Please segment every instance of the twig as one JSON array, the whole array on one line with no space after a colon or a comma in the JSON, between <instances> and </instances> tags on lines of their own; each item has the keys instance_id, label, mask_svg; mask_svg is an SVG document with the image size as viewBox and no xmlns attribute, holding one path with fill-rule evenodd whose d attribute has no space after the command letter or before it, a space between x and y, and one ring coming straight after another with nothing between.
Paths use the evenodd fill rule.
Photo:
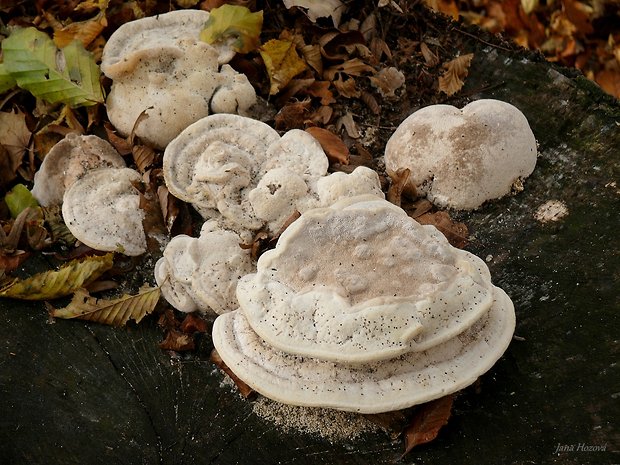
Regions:
<instances>
[{"instance_id":1,"label":"twig","mask_svg":"<svg viewBox=\"0 0 620 465\"><path fill-rule=\"evenodd\" d=\"M514 51L505 47L494 44L491 43L480 38L473 34L467 32L455 27L454 30L464 35L468 36L494 48L510 52Z\"/></svg>"}]
</instances>

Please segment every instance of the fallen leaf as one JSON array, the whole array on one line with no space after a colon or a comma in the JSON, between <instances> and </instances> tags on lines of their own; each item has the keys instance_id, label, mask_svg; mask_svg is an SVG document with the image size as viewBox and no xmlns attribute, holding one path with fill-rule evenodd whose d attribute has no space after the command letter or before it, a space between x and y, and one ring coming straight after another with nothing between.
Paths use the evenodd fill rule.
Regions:
<instances>
[{"instance_id":1,"label":"fallen leaf","mask_svg":"<svg viewBox=\"0 0 620 465\"><path fill-rule=\"evenodd\" d=\"M305 10L308 17L312 22L316 22L318 18L331 17L333 22L334 27L338 27L345 5L339 0L283 0L284 6L288 9L295 7L303 8Z\"/></svg>"},{"instance_id":2,"label":"fallen leaf","mask_svg":"<svg viewBox=\"0 0 620 465\"><path fill-rule=\"evenodd\" d=\"M344 32L334 31L330 31L319 38L320 53L329 60L335 61L338 60L346 60L350 58L354 50L356 50L358 45L365 45L365 39L361 31L352 30Z\"/></svg>"},{"instance_id":3,"label":"fallen leaf","mask_svg":"<svg viewBox=\"0 0 620 465\"><path fill-rule=\"evenodd\" d=\"M328 81L333 81L337 74L342 73L352 76L361 76L366 73L374 73L374 68L358 58L352 58L340 64L332 66L324 71L324 76Z\"/></svg>"},{"instance_id":4,"label":"fallen leaf","mask_svg":"<svg viewBox=\"0 0 620 465\"><path fill-rule=\"evenodd\" d=\"M320 144L329 159L330 163L339 163L345 165L349 163L349 150L340 137L326 129L317 127L310 127L305 130L314 137Z\"/></svg>"},{"instance_id":5,"label":"fallen leaf","mask_svg":"<svg viewBox=\"0 0 620 465\"><path fill-rule=\"evenodd\" d=\"M329 123L333 115L333 108L330 106L321 106L311 115L310 115L308 119L315 124L326 125Z\"/></svg>"},{"instance_id":6,"label":"fallen leaf","mask_svg":"<svg viewBox=\"0 0 620 465\"><path fill-rule=\"evenodd\" d=\"M464 55L460 56L448 62L443 65L445 71L443 75L439 77L439 90L450 96L461 90L464 84L464 80L468 74L469 67L474 56L474 53Z\"/></svg>"},{"instance_id":7,"label":"fallen leaf","mask_svg":"<svg viewBox=\"0 0 620 465\"><path fill-rule=\"evenodd\" d=\"M100 299L93 297L84 289L77 290L68 306L56 309L50 306L48 307L51 317L65 319L79 319L114 326L123 326L132 318L137 324L147 315L153 311L159 300L161 288L144 286L136 295L126 295L113 299Z\"/></svg>"},{"instance_id":8,"label":"fallen leaf","mask_svg":"<svg viewBox=\"0 0 620 465\"><path fill-rule=\"evenodd\" d=\"M282 107L275 117L275 128L279 130L286 130L303 128L311 106L311 99L307 99L300 102L295 102L289 103Z\"/></svg>"},{"instance_id":9,"label":"fallen leaf","mask_svg":"<svg viewBox=\"0 0 620 465\"><path fill-rule=\"evenodd\" d=\"M200 34L200 39L210 44L216 43L216 42L229 44L234 50L240 53L247 53L257 48L260 42L259 37L261 32L263 21L263 11L253 12L243 6L225 4L217 8L212 9L204 28Z\"/></svg>"},{"instance_id":10,"label":"fallen leaf","mask_svg":"<svg viewBox=\"0 0 620 465\"><path fill-rule=\"evenodd\" d=\"M381 111L381 108L375 97L370 93L365 91L360 94L360 98L368 107L373 114L379 115Z\"/></svg>"},{"instance_id":11,"label":"fallen leaf","mask_svg":"<svg viewBox=\"0 0 620 465\"><path fill-rule=\"evenodd\" d=\"M201 333L207 333L208 329L206 321L194 312L186 315L182 322L180 326L180 330L184 333L188 334Z\"/></svg>"},{"instance_id":12,"label":"fallen leaf","mask_svg":"<svg viewBox=\"0 0 620 465\"><path fill-rule=\"evenodd\" d=\"M463 223L453 221L447 212L443 211L439 211L434 213L425 213L415 218L419 223L426 225L429 224L434 226L445 235L452 246L459 248L463 248L467 245L469 232L467 226Z\"/></svg>"},{"instance_id":13,"label":"fallen leaf","mask_svg":"<svg viewBox=\"0 0 620 465\"><path fill-rule=\"evenodd\" d=\"M360 97L361 93L357 88L356 84L355 79L350 77L343 81L342 75L338 73L338 79L331 81L341 97L348 98L355 98Z\"/></svg>"},{"instance_id":14,"label":"fallen leaf","mask_svg":"<svg viewBox=\"0 0 620 465\"><path fill-rule=\"evenodd\" d=\"M23 156L28 148L32 134L28 128L26 122L26 114L17 110L14 112L0 112L0 144L6 151L6 159L3 160L2 165L8 167L9 173L3 173L2 177L9 177L9 174L15 174L22 161Z\"/></svg>"},{"instance_id":15,"label":"fallen leaf","mask_svg":"<svg viewBox=\"0 0 620 465\"><path fill-rule=\"evenodd\" d=\"M433 209L433 204L425 198L416 200L413 204L403 206L409 216L415 219L428 212Z\"/></svg>"},{"instance_id":16,"label":"fallen leaf","mask_svg":"<svg viewBox=\"0 0 620 465\"><path fill-rule=\"evenodd\" d=\"M14 78L6 69L3 63L0 63L0 94L1 94L17 86L17 83Z\"/></svg>"},{"instance_id":17,"label":"fallen leaf","mask_svg":"<svg viewBox=\"0 0 620 465\"><path fill-rule=\"evenodd\" d=\"M244 398L248 399L253 397L257 394L253 389L244 382L225 364L223 360L219 355L216 349L213 349L210 356L210 360L230 377L236 385L240 393Z\"/></svg>"},{"instance_id":18,"label":"fallen leaf","mask_svg":"<svg viewBox=\"0 0 620 465\"><path fill-rule=\"evenodd\" d=\"M525 13L529 15L531 13L537 9L539 5L539 0L520 0L521 4L522 7Z\"/></svg>"},{"instance_id":19,"label":"fallen leaf","mask_svg":"<svg viewBox=\"0 0 620 465\"><path fill-rule=\"evenodd\" d=\"M100 11L95 17L84 21L75 22L54 31L54 35L53 40L57 47L62 48L67 46L75 40L79 40L86 49L104 30L108 23L105 15L105 11Z\"/></svg>"},{"instance_id":20,"label":"fallen leaf","mask_svg":"<svg viewBox=\"0 0 620 465\"><path fill-rule=\"evenodd\" d=\"M20 213L9 225L10 228L8 236L5 231L4 227L0 227L0 245L3 251L12 254L13 252L17 252L17 248L24 228L28 219L31 209L27 208Z\"/></svg>"},{"instance_id":21,"label":"fallen leaf","mask_svg":"<svg viewBox=\"0 0 620 465\"><path fill-rule=\"evenodd\" d=\"M430 442L436 438L441 428L447 423L450 416L455 395L452 394L447 396L428 402L419 406L411 423L404 431L405 453L404 451L403 456L409 453L415 446Z\"/></svg>"},{"instance_id":22,"label":"fallen leaf","mask_svg":"<svg viewBox=\"0 0 620 465\"><path fill-rule=\"evenodd\" d=\"M39 273L23 280L15 279L0 289L0 297L5 297L23 300L49 300L69 295L96 279L113 266L114 253L109 253L102 256L92 256L82 260L74 260L66 264L58 270Z\"/></svg>"},{"instance_id":23,"label":"fallen leaf","mask_svg":"<svg viewBox=\"0 0 620 465\"><path fill-rule=\"evenodd\" d=\"M75 41L59 51L49 36L33 27L17 29L7 38L2 41L2 49L5 68L15 79L19 87L26 89L32 94L51 103L63 102L73 107L92 105L103 102L103 91L99 80L100 71L91 54L85 50L80 41Z\"/></svg>"},{"instance_id":24,"label":"fallen leaf","mask_svg":"<svg viewBox=\"0 0 620 465\"><path fill-rule=\"evenodd\" d=\"M155 162L157 154L153 148L143 145L134 145L132 148L132 153L134 162L137 168L140 173L144 174L148 168L152 166Z\"/></svg>"},{"instance_id":25,"label":"fallen leaf","mask_svg":"<svg viewBox=\"0 0 620 465\"><path fill-rule=\"evenodd\" d=\"M395 67L386 67L388 68L383 68L373 76L369 77L371 83L379 92L384 98L396 98L395 91L402 87L405 82L405 75Z\"/></svg>"},{"instance_id":26,"label":"fallen leaf","mask_svg":"<svg viewBox=\"0 0 620 465\"><path fill-rule=\"evenodd\" d=\"M124 138L117 135L114 129L110 123L106 121L104 125L108 140L119 153L121 155L127 155L132 153L132 145L129 141Z\"/></svg>"},{"instance_id":27,"label":"fallen leaf","mask_svg":"<svg viewBox=\"0 0 620 465\"><path fill-rule=\"evenodd\" d=\"M275 95L290 82L291 79L305 70L307 65L299 56L296 50L293 42L275 39L271 39L260 48L260 54L263 59L270 81L270 95Z\"/></svg>"},{"instance_id":28,"label":"fallen leaf","mask_svg":"<svg viewBox=\"0 0 620 465\"><path fill-rule=\"evenodd\" d=\"M61 208L59 204L46 207L42 207L43 214L52 236L52 242L69 246L73 246L77 240L70 231L62 219Z\"/></svg>"},{"instance_id":29,"label":"fallen leaf","mask_svg":"<svg viewBox=\"0 0 620 465\"><path fill-rule=\"evenodd\" d=\"M331 83L327 81L314 81L311 85L304 89L304 93L305 93L313 97L316 97L321 99L320 101L321 105L329 105L335 103L336 101L333 94L329 89Z\"/></svg>"},{"instance_id":30,"label":"fallen leaf","mask_svg":"<svg viewBox=\"0 0 620 465\"><path fill-rule=\"evenodd\" d=\"M426 65L429 67L433 67L438 65L440 61L438 56L434 52L433 53L425 42L420 42L420 50L425 60Z\"/></svg>"},{"instance_id":31,"label":"fallen leaf","mask_svg":"<svg viewBox=\"0 0 620 465\"><path fill-rule=\"evenodd\" d=\"M599 86L608 93L616 97L616 98L620 98L620 71L616 70L604 70L596 73L595 79Z\"/></svg>"},{"instance_id":32,"label":"fallen leaf","mask_svg":"<svg viewBox=\"0 0 620 465\"><path fill-rule=\"evenodd\" d=\"M459 10L457 5L454 0L424 0L424 4L431 9L451 17L453 20L457 21L459 16Z\"/></svg>"},{"instance_id":33,"label":"fallen leaf","mask_svg":"<svg viewBox=\"0 0 620 465\"><path fill-rule=\"evenodd\" d=\"M17 218L20 213L28 208L32 207L35 208L39 206L37 201L27 187L22 184L16 184L6 195L4 199L13 218Z\"/></svg>"},{"instance_id":34,"label":"fallen leaf","mask_svg":"<svg viewBox=\"0 0 620 465\"><path fill-rule=\"evenodd\" d=\"M187 334L175 329L169 329L166 334L165 340L159 343L159 348L165 350L169 350L177 352L182 352L195 350L195 344L193 336L189 334Z\"/></svg>"},{"instance_id":35,"label":"fallen leaf","mask_svg":"<svg viewBox=\"0 0 620 465\"><path fill-rule=\"evenodd\" d=\"M30 255L29 253L21 250L9 255L0 252L0 269L4 272L10 272L18 268Z\"/></svg>"},{"instance_id":36,"label":"fallen leaf","mask_svg":"<svg viewBox=\"0 0 620 465\"><path fill-rule=\"evenodd\" d=\"M352 112L347 111L344 115L339 118L336 124L336 128L340 131L341 128L344 127L347 135L353 139L357 139L361 137L361 135L351 113Z\"/></svg>"},{"instance_id":37,"label":"fallen leaf","mask_svg":"<svg viewBox=\"0 0 620 465\"><path fill-rule=\"evenodd\" d=\"M387 200L397 206L401 207L402 195L405 187L409 179L411 172L410 168L400 168L395 174L394 176L390 176L391 182L387 192L386 199Z\"/></svg>"}]
</instances>

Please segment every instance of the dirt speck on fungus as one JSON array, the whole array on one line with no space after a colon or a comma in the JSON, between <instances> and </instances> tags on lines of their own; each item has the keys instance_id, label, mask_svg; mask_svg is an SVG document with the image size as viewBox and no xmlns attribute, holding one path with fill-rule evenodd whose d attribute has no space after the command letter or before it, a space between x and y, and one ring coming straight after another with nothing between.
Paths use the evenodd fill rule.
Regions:
<instances>
[{"instance_id":1,"label":"dirt speck on fungus","mask_svg":"<svg viewBox=\"0 0 620 465\"><path fill-rule=\"evenodd\" d=\"M261 396L253 404L253 412L258 416L273 423L280 429L287 432L293 431L309 434L317 434L330 442L355 439L366 433L372 433L382 430L379 426L358 414L324 408L294 406L280 403Z\"/></svg>"}]
</instances>

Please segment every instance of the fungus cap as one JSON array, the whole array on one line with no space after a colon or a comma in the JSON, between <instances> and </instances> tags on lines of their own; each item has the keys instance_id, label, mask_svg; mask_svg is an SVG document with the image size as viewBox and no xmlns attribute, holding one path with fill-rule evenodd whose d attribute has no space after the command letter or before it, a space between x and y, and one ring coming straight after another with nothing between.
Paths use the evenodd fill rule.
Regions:
<instances>
[{"instance_id":1,"label":"fungus cap","mask_svg":"<svg viewBox=\"0 0 620 465\"><path fill-rule=\"evenodd\" d=\"M440 232L432 226L421 226L401 209L373 195L340 200L330 207L308 210L282 233L275 249L265 252L258 261L256 274L243 276L237 288L237 297L242 310L255 332L273 347L291 354L341 362L360 363L391 358L412 351L422 351L441 343L463 332L489 310L493 299L493 288L487 266L478 257L451 246ZM396 269L400 279L393 279Z\"/></svg>"},{"instance_id":2,"label":"fungus cap","mask_svg":"<svg viewBox=\"0 0 620 465\"><path fill-rule=\"evenodd\" d=\"M486 201L502 197L510 193L515 183L531 174L535 167L537 154L536 140L524 115L515 107L505 102L491 99L481 99L468 104L461 110L449 105L433 105L417 111L404 120L389 139L385 151L385 162L388 173L394 176L400 168L408 168L412 171L407 185L424 194L437 206L468 210L477 208Z\"/></svg>"},{"instance_id":3,"label":"fungus cap","mask_svg":"<svg viewBox=\"0 0 620 465\"><path fill-rule=\"evenodd\" d=\"M177 43L181 40L186 39L198 40L201 32L210 16L208 12L200 10L180 10L128 22L122 25L111 35L104 48L102 58L101 69L109 78L116 79L133 70L140 60L146 60L153 57L153 53L168 48L175 48ZM234 51L228 47L222 47L217 52L217 62L226 64L234 55Z\"/></svg>"},{"instance_id":4,"label":"fungus cap","mask_svg":"<svg viewBox=\"0 0 620 465\"><path fill-rule=\"evenodd\" d=\"M75 133L70 133L60 141L56 143L45 157L39 170L35 173L32 194L42 206L58 205L62 203L64 193L74 182L90 170L105 167L113 167L118 168L125 167L125 162L115 149L106 141L94 135L79 135Z\"/></svg>"},{"instance_id":5,"label":"fungus cap","mask_svg":"<svg viewBox=\"0 0 620 465\"><path fill-rule=\"evenodd\" d=\"M253 266L249 251L241 248L239 236L232 232L221 229L213 222L207 222L202 226L200 237L194 238L184 235L175 236L167 245L162 257L157 263L155 269L155 277L165 299L177 309L184 312L201 311L205 312L209 310L219 314L233 310L238 307L234 291L239 277L250 272Z\"/></svg>"},{"instance_id":6,"label":"fungus cap","mask_svg":"<svg viewBox=\"0 0 620 465\"><path fill-rule=\"evenodd\" d=\"M246 76L225 65L219 71L217 62L218 56L217 51L209 45L194 39L182 39L173 46L141 51L142 59L125 63L123 75L116 78L106 102L109 119L122 135L130 135L142 111L148 116L137 124L134 133L145 142L162 149L186 127L213 112L244 113L256 102L256 94Z\"/></svg>"},{"instance_id":7,"label":"fungus cap","mask_svg":"<svg viewBox=\"0 0 620 465\"><path fill-rule=\"evenodd\" d=\"M500 358L510 342L515 326L514 310L511 301L501 289L493 288L494 302L490 310L479 321L457 336L422 352L411 352L389 360L353 365L291 355L273 348L255 333L242 312L236 311L217 317L213 327L213 342L219 354L230 369L254 390L274 400L295 405L331 408L362 413L378 413L402 409L438 398L459 390L471 384Z\"/></svg>"},{"instance_id":8,"label":"fungus cap","mask_svg":"<svg viewBox=\"0 0 620 465\"><path fill-rule=\"evenodd\" d=\"M88 172L71 186L65 193L63 199L62 212L65 223L73 235L83 243L97 250L118 252L131 256L136 256L146 252L146 238L143 226L144 211L140 208L140 193L134 185L142 182L141 176L137 171L127 168L100 168Z\"/></svg>"}]
</instances>

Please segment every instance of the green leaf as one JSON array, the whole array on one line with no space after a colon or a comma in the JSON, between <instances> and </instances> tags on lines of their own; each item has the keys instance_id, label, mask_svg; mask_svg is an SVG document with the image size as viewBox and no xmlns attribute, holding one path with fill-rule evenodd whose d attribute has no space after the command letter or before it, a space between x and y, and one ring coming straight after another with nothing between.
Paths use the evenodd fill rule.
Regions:
<instances>
[{"instance_id":1,"label":"green leaf","mask_svg":"<svg viewBox=\"0 0 620 465\"><path fill-rule=\"evenodd\" d=\"M27 187L22 184L18 184L5 195L5 201L13 218L17 218L20 213L27 208L31 207L35 208L39 206L37 201Z\"/></svg>"},{"instance_id":2,"label":"green leaf","mask_svg":"<svg viewBox=\"0 0 620 465\"><path fill-rule=\"evenodd\" d=\"M70 295L96 279L112 267L114 253L109 253L103 256L94 256L81 260L72 260L58 270L39 273L29 278L23 280L15 279L0 289L0 297L6 297L24 300L47 300Z\"/></svg>"},{"instance_id":3,"label":"green leaf","mask_svg":"<svg viewBox=\"0 0 620 465\"><path fill-rule=\"evenodd\" d=\"M18 86L27 90L35 96L43 99L51 103L61 102L73 107L93 105L104 100L101 86L99 81L100 71L91 53L85 50L80 41L75 41L62 49L57 48L50 37L35 28L30 27L16 30L2 42L2 49L5 69L15 80Z\"/></svg>"},{"instance_id":4,"label":"green leaf","mask_svg":"<svg viewBox=\"0 0 620 465\"><path fill-rule=\"evenodd\" d=\"M6 69L4 63L0 63L0 94L5 92L11 89L17 85L15 80Z\"/></svg>"},{"instance_id":5,"label":"green leaf","mask_svg":"<svg viewBox=\"0 0 620 465\"><path fill-rule=\"evenodd\" d=\"M124 326L130 318L138 323L155 309L160 297L160 287L153 288L147 286L140 289L138 295L124 295L120 298L108 300L91 297L85 289L78 289L67 307L58 309L50 308L50 315L57 318L70 319L74 318L116 326Z\"/></svg>"},{"instance_id":6,"label":"green leaf","mask_svg":"<svg viewBox=\"0 0 620 465\"><path fill-rule=\"evenodd\" d=\"M231 46L236 52L243 53L247 53L257 48L259 44L259 38L261 31L263 20L263 11L252 13L247 7L225 4L220 7L211 10L210 15L200 35L200 39L210 44L218 43L224 43L231 41Z\"/></svg>"}]
</instances>

